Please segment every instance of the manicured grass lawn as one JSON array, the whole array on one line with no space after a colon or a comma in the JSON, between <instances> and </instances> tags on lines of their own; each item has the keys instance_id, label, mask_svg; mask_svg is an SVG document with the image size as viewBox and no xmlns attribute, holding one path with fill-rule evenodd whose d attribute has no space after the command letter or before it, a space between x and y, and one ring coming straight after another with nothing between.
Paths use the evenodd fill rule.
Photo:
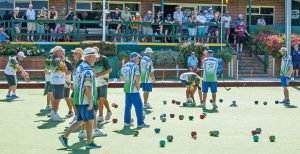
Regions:
<instances>
[{"instance_id":1,"label":"manicured grass lawn","mask_svg":"<svg viewBox=\"0 0 300 154\"><path fill-rule=\"evenodd\" d=\"M278 87L265 88L232 88L229 92L223 88L219 88L218 98L224 99L224 103L218 103L220 109L216 110L212 110L210 104L207 105L207 117L203 120L198 117L205 111L198 107L184 107L172 104L171 101L173 99L184 102L185 98L185 88L155 88L150 97L150 102L155 109L146 112L146 123L152 127L139 130L139 137L133 137L134 126L131 130L123 130L124 96L122 89L109 89L109 99L110 103L118 103L120 107L112 109L113 113L112 118L118 118L118 123L114 124L110 121L97 125L109 134L107 137L95 138L96 143L102 145L101 149L87 151L85 148L85 141L79 141L78 137L78 130L69 136L69 145L71 145L71 149L64 149L57 137L64 132L72 118L68 119L63 123L50 122L46 115L49 114L42 110L45 106L46 97L42 96L42 89L22 89L17 91L18 95L22 97L23 101L4 102L0 102L1 131L0 144L1 154L8 154L15 153L30 154L41 153L45 154L62 153L90 153L123 154L128 153L133 154L137 153L156 154L183 154L194 153L217 154L252 154L256 153L279 154L292 154L299 153L300 149L300 121L299 123L300 112L298 107L300 102L298 89L290 88L291 101L292 105L287 107L273 102L282 99L282 89ZM251 131L258 127L262 129L259 142L253 142ZM165 148L159 148L159 141L162 139L166 140L167 135L174 135L174 141L170 143L168 141ZM62 116L66 115L67 109L65 101L61 101L59 113ZM212 137L208 135L210 130L216 130L220 131L219 137ZM167 114L167 121L163 123L159 120L159 116L164 113ZM276 142L269 142L269 135L276 135ZM191 131L197 131L197 140L191 138ZM237 101L238 107L233 108L229 106L233 100ZM153 133L155 128L160 128L161 132L158 134ZM1 98L5 96L6 90L0 90ZM181 114L185 116L182 121L177 117ZM134 110L132 110L134 121L136 126L136 120ZM169 113L175 113L175 118L170 118ZM193 121L188 120L188 116L195 116ZM167 105L163 105L163 100L168 100ZM262 101L268 101L267 106L263 105ZM255 100L260 101L258 105L253 104ZM155 121L152 117L156 117Z\"/></svg>"}]
</instances>

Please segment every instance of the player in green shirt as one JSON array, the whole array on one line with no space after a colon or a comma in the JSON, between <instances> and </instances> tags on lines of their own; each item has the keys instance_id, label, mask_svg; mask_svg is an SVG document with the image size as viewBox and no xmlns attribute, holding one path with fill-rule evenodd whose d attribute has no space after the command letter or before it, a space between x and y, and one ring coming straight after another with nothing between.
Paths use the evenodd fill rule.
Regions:
<instances>
[{"instance_id":1,"label":"player in green shirt","mask_svg":"<svg viewBox=\"0 0 300 154\"><path fill-rule=\"evenodd\" d=\"M187 101L185 102L189 105L192 105L193 102L195 102L194 95L198 88L199 99L200 97L200 102L202 105L202 94L201 90L202 82L201 78L196 73L192 72L188 72L181 74L180 77L179 77L181 81L186 88L186 95Z\"/></svg>"}]
</instances>

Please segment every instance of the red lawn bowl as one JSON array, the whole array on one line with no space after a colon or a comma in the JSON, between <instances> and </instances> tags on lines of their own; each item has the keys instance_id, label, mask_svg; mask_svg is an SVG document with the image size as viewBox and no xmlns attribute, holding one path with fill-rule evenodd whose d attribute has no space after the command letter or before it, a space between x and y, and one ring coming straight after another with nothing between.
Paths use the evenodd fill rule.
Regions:
<instances>
[{"instance_id":1,"label":"red lawn bowl","mask_svg":"<svg viewBox=\"0 0 300 154\"><path fill-rule=\"evenodd\" d=\"M192 138L195 138L197 136L197 132L196 131L192 131L191 134Z\"/></svg>"},{"instance_id":2,"label":"red lawn bowl","mask_svg":"<svg viewBox=\"0 0 300 154\"><path fill-rule=\"evenodd\" d=\"M204 119L205 117L204 113L203 115L202 113L200 116L200 119Z\"/></svg>"},{"instance_id":3,"label":"red lawn bowl","mask_svg":"<svg viewBox=\"0 0 300 154\"><path fill-rule=\"evenodd\" d=\"M174 118L175 116L175 114L170 114L170 118Z\"/></svg>"},{"instance_id":4,"label":"red lawn bowl","mask_svg":"<svg viewBox=\"0 0 300 154\"><path fill-rule=\"evenodd\" d=\"M259 133L255 130L251 130L253 131L251 132L253 136L257 135Z\"/></svg>"}]
</instances>

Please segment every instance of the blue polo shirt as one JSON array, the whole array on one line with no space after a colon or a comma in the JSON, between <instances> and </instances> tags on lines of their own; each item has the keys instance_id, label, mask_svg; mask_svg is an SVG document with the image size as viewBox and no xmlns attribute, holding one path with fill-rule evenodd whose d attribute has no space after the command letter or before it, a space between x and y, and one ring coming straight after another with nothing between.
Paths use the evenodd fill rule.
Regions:
<instances>
[{"instance_id":1,"label":"blue polo shirt","mask_svg":"<svg viewBox=\"0 0 300 154\"><path fill-rule=\"evenodd\" d=\"M300 61L300 51L294 51L292 54L292 59L293 63L295 61Z\"/></svg>"},{"instance_id":2,"label":"blue polo shirt","mask_svg":"<svg viewBox=\"0 0 300 154\"><path fill-rule=\"evenodd\" d=\"M188 59L188 67L197 67L198 65L198 58L197 57L193 58L192 57L191 55Z\"/></svg>"},{"instance_id":3,"label":"blue polo shirt","mask_svg":"<svg viewBox=\"0 0 300 154\"><path fill-rule=\"evenodd\" d=\"M0 41L4 41L7 40L5 35L1 34L0 35Z\"/></svg>"}]
</instances>

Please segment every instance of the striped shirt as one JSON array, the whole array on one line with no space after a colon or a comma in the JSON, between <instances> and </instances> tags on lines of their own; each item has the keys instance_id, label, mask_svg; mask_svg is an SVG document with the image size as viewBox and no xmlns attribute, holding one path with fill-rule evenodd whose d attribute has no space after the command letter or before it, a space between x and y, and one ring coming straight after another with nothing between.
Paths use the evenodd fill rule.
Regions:
<instances>
[{"instance_id":1,"label":"striped shirt","mask_svg":"<svg viewBox=\"0 0 300 154\"><path fill-rule=\"evenodd\" d=\"M186 72L188 73L184 73L180 75L179 79L183 81L186 81L189 85L194 86L196 86L201 87L202 85L201 79L200 78L196 73L192 72ZM200 81L198 85L196 84L196 80L197 78L201 80Z\"/></svg>"},{"instance_id":2,"label":"striped shirt","mask_svg":"<svg viewBox=\"0 0 300 154\"><path fill-rule=\"evenodd\" d=\"M146 55L147 56L142 57L140 64L141 66L141 83L151 83L153 82L151 78L150 77L150 73L154 72L153 63L151 57Z\"/></svg>"},{"instance_id":3,"label":"striped shirt","mask_svg":"<svg viewBox=\"0 0 300 154\"><path fill-rule=\"evenodd\" d=\"M281 65L280 76L290 77L292 75L290 74L289 73L289 68L293 68L292 61L292 60L290 56L285 56L283 57L282 58Z\"/></svg>"},{"instance_id":4,"label":"striped shirt","mask_svg":"<svg viewBox=\"0 0 300 154\"><path fill-rule=\"evenodd\" d=\"M127 62L129 63L125 64L121 70L120 75L124 78L125 78L124 88L124 92L127 93L138 93L139 91L135 85L136 81L136 76L139 75L140 75L139 68L139 66L133 62Z\"/></svg>"},{"instance_id":5,"label":"striped shirt","mask_svg":"<svg viewBox=\"0 0 300 154\"><path fill-rule=\"evenodd\" d=\"M204 58L203 63L203 70L204 68L203 77L203 81L208 82L216 82L217 80L217 76L218 60L216 58L210 57L206 57L208 58Z\"/></svg>"}]
</instances>

